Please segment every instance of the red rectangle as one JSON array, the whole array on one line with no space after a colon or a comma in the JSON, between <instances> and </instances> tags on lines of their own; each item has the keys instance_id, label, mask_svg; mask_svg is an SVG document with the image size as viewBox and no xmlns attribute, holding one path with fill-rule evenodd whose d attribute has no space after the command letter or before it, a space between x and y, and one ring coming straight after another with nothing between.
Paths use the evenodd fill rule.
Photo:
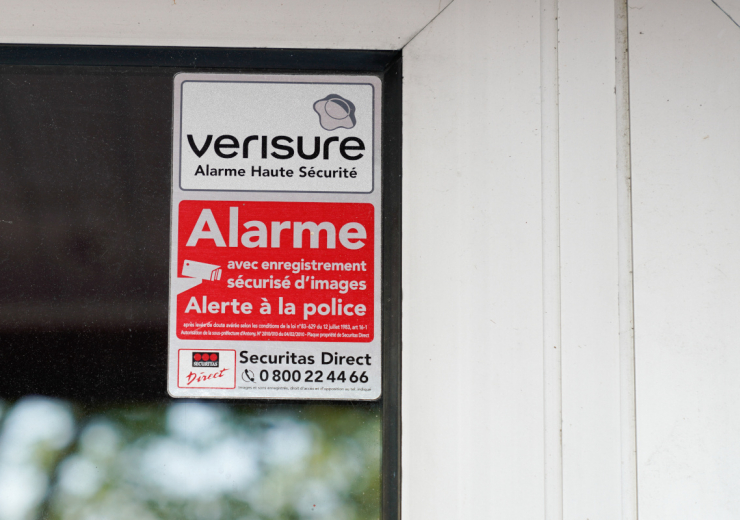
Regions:
<instances>
[{"instance_id":1,"label":"red rectangle","mask_svg":"<svg viewBox=\"0 0 740 520\"><path fill-rule=\"evenodd\" d=\"M181 201L178 210L178 234L177 283L196 285L177 295L177 337L181 339L208 340L310 341L370 342L374 337L375 266L374 208L372 204L359 203Z\"/></svg>"}]
</instances>

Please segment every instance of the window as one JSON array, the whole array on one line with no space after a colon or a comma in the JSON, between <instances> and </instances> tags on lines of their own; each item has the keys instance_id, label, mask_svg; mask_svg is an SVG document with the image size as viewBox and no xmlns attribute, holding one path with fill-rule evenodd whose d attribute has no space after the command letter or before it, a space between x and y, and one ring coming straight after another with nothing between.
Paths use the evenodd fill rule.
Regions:
<instances>
[{"instance_id":1,"label":"window","mask_svg":"<svg viewBox=\"0 0 740 520\"><path fill-rule=\"evenodd\" d=\"M272 518L394 518L398 517L400 364L400 59L395 52L213 50L5 46L0 51L0 271L3 277L0 291L0 519L53 518L267 519ZM166 393L167 309L173 76L179 71L353 72L378 75L384 82L383 194L384 198L384 396L377 402L297 402L171 399Z\"/></svg>"}]
</instances>

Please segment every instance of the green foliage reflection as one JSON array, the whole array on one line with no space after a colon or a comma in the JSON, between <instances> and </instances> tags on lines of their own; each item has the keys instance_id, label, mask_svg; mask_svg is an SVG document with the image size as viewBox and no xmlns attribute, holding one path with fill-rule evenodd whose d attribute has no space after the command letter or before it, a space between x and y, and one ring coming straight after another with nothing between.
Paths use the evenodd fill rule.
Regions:
<instances>
[{"instance_id":1,"label":"green foliage reflection","mask_svg":"<svg viewBox=\"0 0 740 520\"><path fill-rule=\"evenodd\" d=\"M55 520L120 519L224 520L281 519L377 519L380 515L380 429L379 406L317 405L266 407L198 401L85 407L61 400L33 397L5 406L0 433L0 520L51 519Z\"/></svg>"}]
</instances>

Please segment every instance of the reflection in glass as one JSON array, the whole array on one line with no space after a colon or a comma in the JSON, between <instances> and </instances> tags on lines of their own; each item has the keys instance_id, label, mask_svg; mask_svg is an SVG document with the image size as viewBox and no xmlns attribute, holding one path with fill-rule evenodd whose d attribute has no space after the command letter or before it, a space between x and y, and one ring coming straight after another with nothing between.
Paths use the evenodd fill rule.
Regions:
<instances>
[{"instance_id":1,"label":"reflection in glass","mask_svg":"<svg viewBox=\"0 0 740 520\"><path fill-rule=\"evenodd\" d=\"M0 520L23 520L35 518L66 519L179 519L362 519L379 518L380 424L377 408L321 405L281 407L260 410L246 405L194 401L90 407L63 400L40 397L28 397L0 406Z\"/></svg>"}]
</instances>

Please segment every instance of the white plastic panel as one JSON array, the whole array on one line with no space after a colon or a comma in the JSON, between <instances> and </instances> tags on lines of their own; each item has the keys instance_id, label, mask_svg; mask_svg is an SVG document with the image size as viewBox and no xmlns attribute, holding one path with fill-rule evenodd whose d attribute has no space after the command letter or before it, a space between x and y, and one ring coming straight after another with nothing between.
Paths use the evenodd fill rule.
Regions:
<instances>
[{"instance_id":1,"label":"white plastic panel","mask_svg":"<svg viewBox=\"0 0 740 520\"><path fill-rule=\"evenodd\" d=\"M302 0L208 0L110 0L53 2L48 0L0 0L0 43L46 43L69 44L184 46L374 49L397 49L402 47L447 5L451 0L367 0L361 1L327 0L317 2Z\"/></svg>"},{"instance_id":2,"label":"white plastic panel","mask_svg":"<svg viewBox=\"0 0 740 520\"><path fill-rule=\"evenodd\" d=\"M614 520L620 519L620 464L618 303L616 134L614 44L614 2L607 0L560 0L559 5L560 146L560 185L562 309L563 457L564 518Z\"/></svg>"},{"instance_id":3,"label":"white plastic panel","mask_svg":"<svg viewBox=\"0 0 740 520\"><path fill-rule=\"evenodd\" d=\"M542 217L540 164L539 3L456 1L404 49L403 352L403 514L405 519L456 518L543 518Z\"/></svg>"},{"instance_id":4,"label":"white plastic panel","mask_svg":"<svg viewBox=\"0 0 740 520\"><path fill-rule=\"evenodd\" d=\"M711 1L634 0L630 10L635 286L635 315L637 378L639 501L641 519L686 518L737 519L740 515L740 496L737 491L740 480L740 378L736 377L740 369L740 270L740 67L740 28ZM735 2L716 1L729 8Z\"/></svg>"}]
</instances>

